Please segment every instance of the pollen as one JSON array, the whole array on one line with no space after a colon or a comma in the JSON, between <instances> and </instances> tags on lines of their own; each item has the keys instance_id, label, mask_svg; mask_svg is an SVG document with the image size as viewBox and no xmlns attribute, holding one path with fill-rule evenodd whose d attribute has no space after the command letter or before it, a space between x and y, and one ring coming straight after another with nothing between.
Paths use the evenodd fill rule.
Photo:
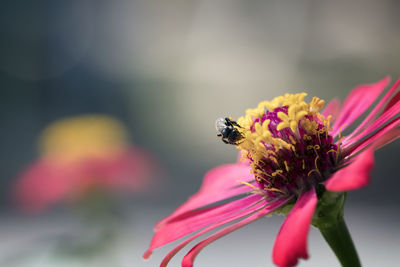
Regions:
<instances>
[{"instance_id":1,"label":"pollen","mask_svg":"<svg viewBox=\"0 0 400 267\"><path fill-rule=\"evenodd\" d=\"M329 135L330 127L330 117L325 117L318 112L323 108L325 102L317 97L313 97L310 103L305 102L306 92L297 94L287 94L277 97L270 101L262 101L255 109L247 109L244 116L240 117L237 122L241 127L241 133L244 137L242 142L236 146L241 152L242 157L249 161L256 181L267 195L292 194L299 194L303 190L323 181L328 174L334 167L339 149L333 142L333 138Z\"/></svg>"}]
</instances>

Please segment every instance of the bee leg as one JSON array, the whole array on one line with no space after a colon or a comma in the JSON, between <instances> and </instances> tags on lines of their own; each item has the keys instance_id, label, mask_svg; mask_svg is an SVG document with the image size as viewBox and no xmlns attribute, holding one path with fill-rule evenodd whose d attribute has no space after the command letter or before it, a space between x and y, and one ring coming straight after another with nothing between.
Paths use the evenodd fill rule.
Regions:
<instances>
[{"instance_id":1,"label":"bee leg","mask_svg":"<svg viewBox=\"0 0 400 267\"><path fill-rule=\"evenodd\" d=\"M244 142L243 138L242 140L237 141L236 140L235 145L238 145Z\"/></svg>"},{"instance_id":2,"label":"bee leg","mask_svg":"<svg viewBox=\"0 0 400 267\"><path fill-rule=\"evenodd\" d=\"M221 140L226 144L230 144L229 141L228 141L224 139Z\"/></svg>"},{"instance_id":3,"label":"bee leg","mask_svg":"<svg viewBox=\"0 0 400 267\"><path fill-rule=\"evenodd\" d=\"M232 125L231 121L232 122L227 116L225 119L225 124L228 126L232 126Z\"/></svg>"},{"instance_id":4,"label":"bee leg","mask_svg":"<svg viewBox=\"0 0 400 267\"><path fill-rule=\"evenodd\" d=\"M228 118L225 118L226 125L229 126L233 126L231 127L236 126L242 128L236 121L232 120L227 117Z\"/></svg>"},{"instance_id":5,"label":"bee leg","mask_svg":"<svg viewBox=\"0 0 400 267\"><path fill-rule=\"evenodd\" d=\"M243 128L235 121L231 121L231 124L238 127Z\"/></svg>"}]
</instances>

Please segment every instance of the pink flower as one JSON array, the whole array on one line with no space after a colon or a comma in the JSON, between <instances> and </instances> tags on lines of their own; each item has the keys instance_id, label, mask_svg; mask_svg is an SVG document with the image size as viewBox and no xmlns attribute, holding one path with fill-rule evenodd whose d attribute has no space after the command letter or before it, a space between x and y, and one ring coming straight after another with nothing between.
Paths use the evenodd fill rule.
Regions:
<instances>
[{"instance_id":1,"label":"pink flower","mask_svg":"<svg viewBox=\"0 0 400 267\"><path fill-rule=\"evenodd\" d=\"M39 212L55 204L62 202L75 201L86 195L87 191L94 188L109 192L123 191L132 192L141 191L148 185L154 161L149 154L142 150L126 143L125 130L123 126L113 118L97 115L87 115L58 121L46 128L41 137L41 146L42 156L22 173L16 183L14 190L14 196L19 206L25 210L32 212Z\"/></svg>"},{"instance_id":2,"label":"pink flower","mask_svg":"<svg viewBox=\"0 0 400 267\"><path fill-rule=\"evenodd\" d=\"M399 80L383 97L355 130L345 137L340 134L367 110L383 91L390 81L388 76L377 83L359 86L352 90L342 106L337 99L332 100L320 114L324 101L314 97L310 103L303 102L306 94L287 94L270 101L261 102L257 108L247 110L245 116L238 119L236 124L228 125L232 120L225 120L228 132L235 130L241 134L230 138L240 151L242 160L236 163L220 166L208 172L199 191L169 216L158 223L155 227L155 234L143 258L149 258L153 250L192 233L196 234L187 238L166 255L160 266L166 266L172 257L192 240L219 227L224 227L198 243L187 253L182 262L182 267L191 267L198 253L208 244L245 225L262 218L273 212L288 214L275 241L273 252L273 262L279 266L295 266L299 258L308 259L307 237L310 224L318 201L317 190L324 187L330 191L341 192L360 188L368 184L370 179L370 171L374 166L373 152L400 136L400 119L398 115L400 108ZM225 142L229 142L229 135L225 135Z\"/></svg>"}]
</instances>

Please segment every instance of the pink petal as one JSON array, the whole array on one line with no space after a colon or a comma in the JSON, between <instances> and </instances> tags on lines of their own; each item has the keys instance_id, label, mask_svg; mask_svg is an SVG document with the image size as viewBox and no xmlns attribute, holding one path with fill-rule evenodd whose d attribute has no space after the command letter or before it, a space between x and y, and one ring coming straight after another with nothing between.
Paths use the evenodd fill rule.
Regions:
<instances>
[{"instance_id":1,"label":"pink petal","mask_svg":"<svg viewBox=\"0 0 400 267\"><path fill-rule=\"evenodd\" d=\"M400 92L397 92L391 99L387 105L386 106L384 111L388 110L390 108L396 103L400 101ZM394 90L392 91L398 90L396 89L400 88L400 79L398 79L394 85L392 89Z\"/></svg>"},{"instance_id":2,"label":"pink petal","mask_svg":"<svg viewBox=\"0 0 400 267\"><path fill-rule=\"evenodd\" d=\"M261 208L266 209L266 202L261 202L247 209L241 211L214 224L209 226L210 227L205 228L193 236L187 239L182 242L176 247L166 255L161 264L160 267L166 267L170 260L174 256L184 247L190 242L202 235L210 231L223 225L239 219L241 219L255 212ZM271 205L268 209L275 209L287 202L289 199L287 200L282 200Z\"/></svg>"},{"instance_id":3,"label":"pink petal","mask_svg":"<svg viewBox=\"0 0 400 267\"><path fill-rule=\"evenodd\" d=\"M296 203L285 220L279 232L273 248L273 260L276 265L281 266L293 266L297 264L299 258L308 259L307 246L307 237L312 217L318 200L314 190L310 190L300 195Z\"/></svg>"},{"instance_id":4,"label":"pink petal","mask_svg":"<svg viewBox=\"0 0 400 267\"><path fill-rule=\"evenodd\" d=\"M211 243L228 234L248 224L264 217L268 214L284 204L288 200L282 200L269 206L264 209L253 214L239 222L222 229L194 246L185 256L182 261L182 267L192 267L194 261L196 257L202 249Z\"/></svg>"},{"instance_id":5,"label":"pink petal","mask_svg":"<svg viewBox=\"0 0 400 267\"><path fill-rule=\"evenodd\" d=\"M333 131L332 129L333 137L337 135L340 129L344 130L346 128L352 123L366 110L370 107L370 106L380 94L390 81L390 77L386 77L378 82L373 84L363 85L358 86L354 89L351 92L344 102L341 113L340 114L333 126Z\"/></svg>"},{"instance_id":6,"label":"pink petal","mask_svg":"<svg viewBox=\"0 0 400 267\"><path fill-rule=\"evenodd\" d=\"M343 143L345 143L355 135L358 134L364 129L373 123L379 113L383 112L384 113L397 102L400 95L398 92L397 95L393 96L399 88L400 84L400 78L385 95L379 102L371 112L364 120L351 134L347 136L343 139ZM390 98L391 99L389 103L386 106L386 104Z\"/></svg>"},{"instance_id":7,"label":"pink petal","mask_svg":"<svg viewBox=\"0 0 400 267\"><path fill-rule=\"evenodd\" d=\"M33 164L24 171L18 179L14 189L14 196L19 207L26 211L36 213L40 212L49 207L63 200L68 196L69 196L77 181L73 178L76 177L77 170L74 165L69 165L61 164L48 158L43 158Z\"/></svg>"},{"instance_id":8,"label":"pink petal","mask_svg":"<svg viewBox=\"0 0 400 267\"><path fill-rule=\"evenodd\" d=\"M325 108L322 113L322 115L326 117L330 115L332 116L331 122L334 122L340 113L340 100L336 98L335 98L331 100Z\"/></svg>"},{"instance_id":9,"label":"pink petal","mask_svg":"<svg viewBox=\"0 0 400 267\"><path fill-rule=\"evenodd\" d=\"M330 191L346 191L360 188L368 184L370 180L370 172L374 166L373 147L363 152L353 160L350 165L338 171L331 176L325 183L326 189Z\"/></svg>"},{"instance_id":10,"label":"pink petal","mask_svg":"<svg viewBox=\"0 0 400 267\"><path fill-rule=\"evenodd\" d=\"M228 164L217 167L211 170L206 174L199 192L194 195L170 215L156 224L156 229L160 227L167 222L171 220L175 217L189 211L194 210L219 201L244 193L250 191L247 186L238 186L239 184L236 180L246 181L246 182L254 180L254 176L250 173L250 167L244 164Z\"/></svg>"},{"instance_id":11,"label":"pink petal","mask_svg":"<svg viewBox=\"0 0 400 267\"><path fill-rule=\"evenodd\" d=\"M373 146L375 151L376 150L400 137L400 132L398 127L400 124L400 116L384 126L374 133L358 143L351 146L345 150L345 153L350 154L356 153L370 146Z\"/></svg>"},{"instance_id":12,"label":"pink petal","mask_svg":"<svg viewBox=\"0 0 400 267\"><path fill-rule=\"evenodd\" d=\"M344 144L344 147L350 147L354 145L359 141L365 137L373 133L378 129L384 125L398 115L400 111L400 102L399 102L395 104L389 109L382 114L371 124L364 130L359 134L353 137L347 141L348 142Z\"/></svg>"},{"instance_id":13,"label":"pink petal","mask_svg":"<svg viewBox=\"0 0 400 267\"><path fill-rule=\"evenodd\" d=\"M382 147L400 137L400 130L398 127L393 129L381 135L373 144L374 149L376 150Z\"/></svg>"},{"instance_id":14,"label":"pink petal","mask_svg":"<svg viewBox=\"0 0 400 267\"><path fill-rule=\"evenodd\" d=\"M152 170L156 167L155 160L150 157L147 153L136 148L134 149L130 148L117 153L112 154L108 157L94 158L88 158L79 162L82 172L82 176L87 177L96 177L93 182L98 186L110 190L135 191L143 190L149 184Z\"/></svg>"},{"instance_id":15,"label":"pink petal","mask_svg":"<svg viewBox=\"0 0 400 267\"><path fill-rule=\"evenodd\" d=\"M206 226L221 220L222 219L230 216L240 211L261 200L261 195L252 195L245 198L230 202L225 204L210 208L203 209L201 213L197 213L190 217L185 217L179 220L175 219L165 224L157 230L152 240L149 248L145 255L149 255L155 249L196 231ZM265 205L264 200L262 205Z\"/></svg>"}]
</instances>

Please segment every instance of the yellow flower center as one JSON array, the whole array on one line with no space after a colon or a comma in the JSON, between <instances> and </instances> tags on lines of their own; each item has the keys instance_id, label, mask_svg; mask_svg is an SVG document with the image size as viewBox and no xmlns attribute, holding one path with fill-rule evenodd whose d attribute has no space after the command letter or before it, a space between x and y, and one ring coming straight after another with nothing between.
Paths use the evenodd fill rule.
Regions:
<instances>
[{"instance_id":1,"label":"yellow flower center","mask_svg":"<svg viewBox=\"0 0 400 267\"><path fill-rule=\"evenodd\" d=\"M106 157L113 153L120 151L126 144L126 133L125 129L121 123L111 117L100 115L86 115L77 117L69 118L57 121L46 128L41 135L40 140L40 150L42 155L66 162L78 161L84 158L97 157Z\"/></svg>"},{"instance_id":2,"label":"yellow flower center","mask_svg":"<svg viewBox=\"0 0 400 267\"><path fill-rule=\"evenodd\" d=\"M330 115L326 118L319 113L324 104L324 100L314 97L310 103L304 102L305 93L287 94L277 97L271 101L260 102L256 109L247 109L245 115L237 120L238 127L234 127L242 134L243 138L236 146L241 150L242 156L250 161L252 171L257 181L265 190L275 193L285 193L298 192L304 189L322 181L335 164L335 156L339 151L329 134L330 126Z\"/></svg>"}]
</instances>

